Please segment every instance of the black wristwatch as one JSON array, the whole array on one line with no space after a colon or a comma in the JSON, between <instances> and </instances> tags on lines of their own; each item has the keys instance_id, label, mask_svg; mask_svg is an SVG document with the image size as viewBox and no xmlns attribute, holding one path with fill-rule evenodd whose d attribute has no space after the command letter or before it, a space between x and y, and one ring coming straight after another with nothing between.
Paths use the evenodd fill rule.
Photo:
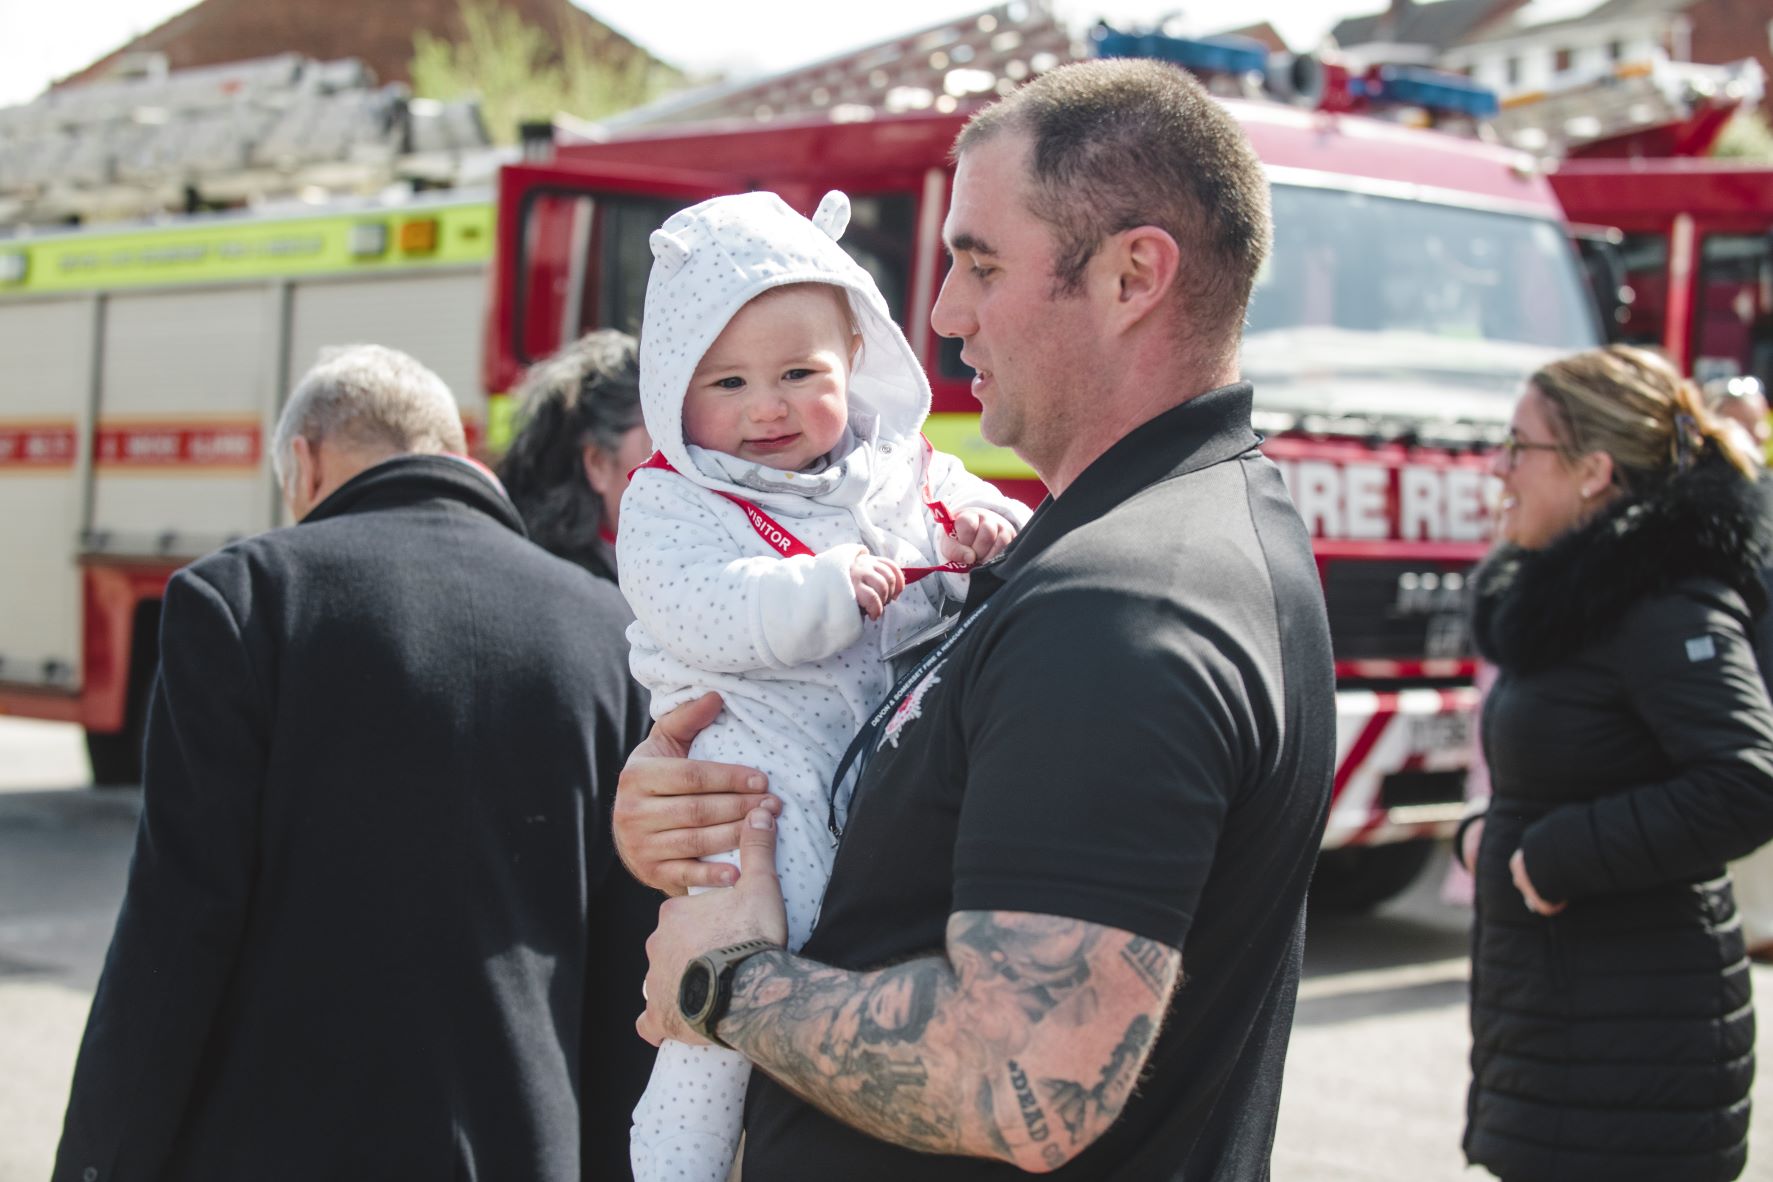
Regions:
<instances>
[{"instance_id":1,"label":"black wristwatch","mask_svg":"<svg viewBox=\"0 0 1773 1182\"><path fill-rule=\"evenodd\" d=\"M1465 837L1471 826L1484 820L1487 816L1489 801L1488 798L1468 804L1465 812L1457 824L1453 835L1451 853L1455 862L1469 874L1475 874L1475 867L1467 864L1464 851Z\"/></svg>"},{"instance_id":2,"label":"black wristwatch","mask_svg":"<svg viewBox=\"0 0 1773 1182\"><path fill-rule=\"evenodd\" d=\"M680 980L678 1004L681 1016L691 1029L720 1046L728 1045L718 1037L715 1027L729 1009L734 971L742 961L761 952L781 949L781 945L763 939L754 939L706 953L688 963Z\"/></svg>"}]
</instances>

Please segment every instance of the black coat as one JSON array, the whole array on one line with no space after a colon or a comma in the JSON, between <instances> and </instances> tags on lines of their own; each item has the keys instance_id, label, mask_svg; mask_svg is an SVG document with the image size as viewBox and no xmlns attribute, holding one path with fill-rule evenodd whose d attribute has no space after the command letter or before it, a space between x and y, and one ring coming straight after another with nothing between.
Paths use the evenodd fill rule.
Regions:
<instances>
[{"instance_id":1,"label":"black coat","mask_svg":"<svg viewBox=\"0 0 1773 1182\"><path fill-rule=\"evenodd\" d=\"M1761 529L1760 536L1763 551L1762 584L1763 593L1773 606L1773 473L1762 471L1757 482L1759 520ZM1769 693L1773 695L1773 610L1766 610L1759 614L1754 623L1753 641L1764 682L1770 683Z\"/></svg>"},{"instance_id":2,"label":"black coat","mask_svg":"<svg viewBox=\"0 0 1773 1182\"><path fill-rule=\"evenodd\" d=\"M1483 712L1483 740L1495 794L1478 854L1472 985L1473 1071L1465 1145L1467 1157L1511 1182L1713 1182L1736 1178L1745 1164L1754 1033L1748 967L1724 864L1773 836L1773 715L1750 642L1751 616L1763 605L1753 489L1727 469L1710 465L1646 498L1614 506L1539 553L1502 548L1478 571L1474 629L1480 649L1501 671ZM1540 895L1569 908L1551 919L1528 912L1507 868L1517 848Z\"/></svg>"},{"instance_id":3,"label":"black coat","mask_svg":"<svg viewBox=\"0 0 1773 1182\"><path fill-rule=\"evenodd\" d=\"M478 473L445 457L401 457L358 475L298 525L233 544L174 575L163 603L162 663L148 722L142 819L126 895L80 1053L54 1179L68 1182L464 1179L580 1181L579 1085L619 1052L584 1036L587 987L603 968L587 927L614 868L600 803L647 718L625 669L624 609L614 588L527 543L513 508ZM586 1138L626 1145L626 1110ZM630 1030L640 982L625 984Z\"/></svg>"}]
</instances>

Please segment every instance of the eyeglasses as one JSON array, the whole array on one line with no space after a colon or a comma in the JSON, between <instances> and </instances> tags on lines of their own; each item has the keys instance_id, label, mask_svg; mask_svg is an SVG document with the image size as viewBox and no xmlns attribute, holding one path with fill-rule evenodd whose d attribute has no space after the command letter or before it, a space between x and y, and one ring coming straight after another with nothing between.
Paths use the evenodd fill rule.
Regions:
<instances>
[{"instance_id":1,"label":"eyeglasses","mask_svg":"<svg viewBox=\"0 0 1773 1182\"><path fill-rule=\"evenodd\" d=\"M1559 452L1564 450L1561 445L1553 443L1541 443L1525 441L1510 433L1501 444L1502 464L1503 471L1512 471L1517 466L1522 451L1543 450Z\"/></svg>"}]
</instances>

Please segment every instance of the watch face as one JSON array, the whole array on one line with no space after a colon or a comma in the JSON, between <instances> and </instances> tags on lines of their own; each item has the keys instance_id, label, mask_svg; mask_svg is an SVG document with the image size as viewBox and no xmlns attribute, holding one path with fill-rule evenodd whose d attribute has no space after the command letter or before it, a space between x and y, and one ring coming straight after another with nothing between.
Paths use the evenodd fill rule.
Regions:
<instances>
[{"instance_id":1,"label":"watch face","mask_svg":"<svg viewBox=\"0 0 1773 1182\"><path fill-rule=\"evenodd\" d=\"M706 965L699 960L687 966L680 983L680 1009L685 1017L694 1020L704 1014L709 1002L713 984L713 978Z\"/></svg>"}]
</instances>

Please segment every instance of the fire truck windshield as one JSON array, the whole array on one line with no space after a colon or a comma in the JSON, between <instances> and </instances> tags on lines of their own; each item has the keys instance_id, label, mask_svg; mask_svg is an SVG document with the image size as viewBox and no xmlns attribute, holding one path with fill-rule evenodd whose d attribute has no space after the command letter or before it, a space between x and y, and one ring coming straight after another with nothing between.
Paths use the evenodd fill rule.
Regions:
<instances>
[{"instance_id":1,"label":"fire truck windshield","mask_svg":"<svg viewBox=\"0 0 1773 1182\"><path fill-rule=\"evenodd\" d=\"M1544 218L1328 189L1276 184L1273 191L1275 247L1252 295L1242 365L1265 407L1299 414L1503 422L1523 378L1547 359L1599 343L1597 320L1585 293L1575 253L1558 222Z\"/></svg>"}]
</instances>

